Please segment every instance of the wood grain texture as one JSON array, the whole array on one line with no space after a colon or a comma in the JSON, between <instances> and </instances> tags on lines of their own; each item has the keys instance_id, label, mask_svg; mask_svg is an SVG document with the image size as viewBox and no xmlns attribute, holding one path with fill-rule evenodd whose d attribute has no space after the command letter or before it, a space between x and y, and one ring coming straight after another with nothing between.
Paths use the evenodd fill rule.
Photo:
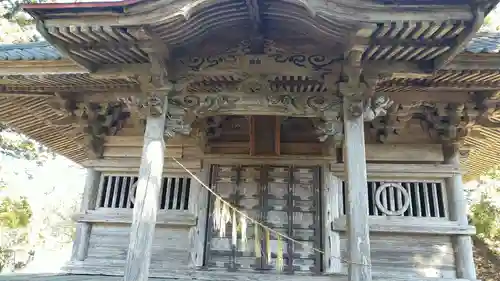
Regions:
<instances>
[{"instance_id":1,"label":"wood grain texture","mask_svg":"<svg viewBox=\"0 0 500 281\"><path fill-rule=\"evenodd\" d=\"M89 244L89 251L88 255L89 259L99 260L102 263L111 262L120 262L124 265L125 257L126 259L130 232L130 227L126 226L102 224L96 224L93 229L91 238ZM151 259L154 264L183 268L187 268L189 242L186 239L189 229L184 227L174 228L169 228L157 227L155 234L152 240L151 253Z\"/></svg>"},{"instance_id":2,"label":"wood grain texture","mask_svg":"<svg viewBox=\"0 0 500 281\"><path fill-rule=\"evenodd\" d=\"M466 226L460 225L455 222L442 219L422 219L407 217L369 217L369 225L370 233L383 233L388 236L395 234L414 234L447 236L460 234L471 235L475 233L475 228L471 226ZM331 226L334 231L346 231L346 216L342 216L333 221Z\"/></svg>"},{"instance_id":3,"label":"wood grain texture","mask_svg":"<svg viewBox=\"0 0 500 281\"><path fill-rule=\"evenodd\" d=\"M150 266L151 252L154 236L157 212L159 207L159 193L162 183L164 159L164 149L165 145L164 141L165 119L167 109L166 105L158 116L148 116L144 138L144 144L141 157L141 162L139 172L139 179L136 191L134 204L132 226L131 224L130 238L124 277L124 281L147 281Z\"/></svg>"},{"instance_id":4,"label":"wood grain texture","mask_svg":"<svg viewBox=\"0 0 500 281\"><path fill-rule=\"evenodd\" d=\"M325 169L323 173L324 178L323 185L324 190L323 197L323 218L324 254L324 273L337 273L341 271L341 261L339 258L341 253L340 248L340 235L338 231L330 226L336 221L337 221L340 215L340 209L342 181L327 169Z\"/></svg>"},{"instance_id":5,"label":"wood grain texture","mask_svg":"<svg viewBox=\"0 0 500 281\"><path fill-rule=\"evenodd\" d=\"M98 223L121 224L132 224L132 209L99 209L73 215L73 220L80 222ZM168 210L164 211L159 211L157 215L157 225L181 226L185 226L187 227L196 225L196 215L193 214L187 211L177 210Z\"/></svg>"},{"instance_id":6,"label":"wood grain texture","mask_svg":"<svg viewBox=\"0 0 500 281\"><path fill-rule=\"evenodd\" d=\"M372 270L374 275L383 275L387 277L416 278L430 277L437 278L455 278L455 269L453 249L450 237L430 235L423 236L413 235L389 235L385 234L371 233L370 237L371 245L371 252ZM347 250L347 237L344 233L340 239L343 259L347 259L348 255ZM344 273L347 266L344 263Z\"/></svg>"},{"instance_id":7,"label":"wood grain texture","mask_svg":"<svg viewBox=\"0 0 500 281\"><path fill-rule=\"evenodd\" d=\"M84 162L83 166L87 167L91 167L98 171L109 172L132 172L136 174L139 168L140 164L140 158L107 158L105 159L89 160ZM165 158L163 169L164 173L185 173L184 169L181 167L170 158ZM191 170L199 170L201 167L201 159L195 159L187 160L181 159L183 160L179 160L185 167Z\"/></svg>"},{"instance_id":8,"label":"wood grain texture","mask_svg":"<svg viewBox=\"0 0 500 281\"><path fill-rule=\"evenodd\" d=\"M384 161L411 162L415 163L422 162L432 162L439 163L444 161L441 145L437 144L366 144L366 161Z\"/></svg>"},{"instance_id":9,"label":"wood grain texture","mask_svg":"<svg viewBox=\"0 0 500 281\"><path fill-rule=\"evenodd\" d=\"M208 207L209 193L206 188L194 179L192 179L192 196L190 199L190 203L189 210L192 210L196 217L196 225L190 229L189 233L190 243L190 252L189 267L195 268L203 266L205 247L205 239L208 221ZM204 165L202 170L199 174L198 177L204 184L209 185L210 176L210 166Z\"/></svg>"},{"instance_id":10,"label":"wood grain texture","mask_svg":"<svg viewBox=\"0 0 500 281\"><path fill-rule=\"evenodd\" d=\"M444 164L410 164L368 163L367 165L366 163L368 176L376 176L391 177L395 179L400 178L412 178L416 179L418 178L425 179L436 178L441 179L450 177L456 174L460 174L460 168L452 165ZM330 170L336 173L336 175L341 175L345 174L345 168L343 164L330 164Z\"/></svg>"},{"instance_id":11,"label":"wood grain texture","mask_svg":"<svg viewBox=\"0 0 500 281\"><path fill-rule=\"evenodd\" d=\"M344 146L346 158L345 165L347 184L346 208L347 214L348 253L348 259L350 262L348 266L349 275L349 281L372 281L370 250L370 242L368 220L368 203L367 170L365 156L364 127L363 114L358 117L352 117L349 108L354 105L349 98L344 97L344 136L345 134Z\"/></svg>"}]
</instances>

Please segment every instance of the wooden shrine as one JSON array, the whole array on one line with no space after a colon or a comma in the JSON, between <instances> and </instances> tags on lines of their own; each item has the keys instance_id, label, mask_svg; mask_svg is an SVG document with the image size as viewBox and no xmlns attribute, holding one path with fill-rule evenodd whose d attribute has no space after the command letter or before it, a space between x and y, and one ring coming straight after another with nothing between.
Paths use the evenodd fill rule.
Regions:
<instances>
[{"instance_id":1,"label":"wooden shrine","mask_svg":"<svg viewBox=\"0 0 500 281\"><path fill-rule=\"evenodd\" d=\"M458 1L300 0L127 0L122 2L58 3L25 5L24 9L33 16L46 42L0 46L0 120L89 169L81 211L73 217L78 223L73 255L65 270L74 278L122 278L126 281L142 281L152 278L183 280L339 280L360 281L383 280L476 280L470 236L476 232L467 222L463 179L472 180L496 165L500 157L500 102L497 93L500 88L500 36L477 33L486 15L499 1L467 0ZM228 210L207 188L259 223Z\"/></svg>"}]
</instances>

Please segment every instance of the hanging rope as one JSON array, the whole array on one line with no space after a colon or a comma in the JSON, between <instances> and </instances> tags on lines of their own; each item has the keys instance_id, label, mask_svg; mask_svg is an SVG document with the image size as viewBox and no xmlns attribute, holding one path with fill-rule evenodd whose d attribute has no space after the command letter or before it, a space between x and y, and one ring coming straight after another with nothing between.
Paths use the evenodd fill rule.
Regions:
<instances>
[{"instance_id":1,"label":"hanging rope","mask_svg":"<svg viewBox=\"0 0 500 281\"><path fill-rule=\"evenodd\" d=\"M233 214L237 214L254 223L254 234L256 238L254 241L254 248L257 249L262 248L259 237L266 236L271 233L275 235L278 241L277 247L278 251L282 251L281 238L293 243L301 245L314 251L319 253L324 254L323 250L313 247L308 244L294 239L267 226L253 218L242 212L225 200L202 181L174 157L171 157L178 165L202 186L206 189L221 203L226 205L228 209L233 211ZM329 257L340 261L347 264L371 267L371 265L360 263L350 261L337 256L329 256ZM276 264L277 270L280 271L283 266L283 258L282 253L277 254ZM419 266L426 266L435 267L435 263L425 263L419 262ZM263 257L260 251L255 250L256 257ZM241 239L246 239L246 229L244 234ZM265 230L260 232L258 226L262 227ZM271 251L267 251L267 255L269 255ZM230 217L225 219L230 220ZM224 209L222 208L218 210Z\"/></svg>"}]
</instances>

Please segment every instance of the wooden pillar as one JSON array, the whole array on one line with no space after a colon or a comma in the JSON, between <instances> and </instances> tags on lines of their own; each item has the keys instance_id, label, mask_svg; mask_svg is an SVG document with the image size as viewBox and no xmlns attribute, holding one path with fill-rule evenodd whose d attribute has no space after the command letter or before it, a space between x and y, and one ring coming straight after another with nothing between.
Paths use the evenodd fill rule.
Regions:
<instances>
[{"instance_id":1,"label":"wooden pillar","mask_svg":"<svg viewBox=\"0 0 500 281\"><path fill-rule=\"evenodd\" d=\"M84 190L81 203L80 210L83 213L89 210L95 209L98 189L99 187L101 173L91 168L88 167L86 176ZM81 222L76 224L76 231L75 240L73 244L72 260L82 261L86 259L88 251L88 247L91 233L92 224L87 222Z\"/></svg>"},{"instance_id":2,"label":"wooden pillar","mask_svg":"<svg viewBox=\"0 0 500 281\"><path fill-rule=\"evenodd\" d=\"M345 141L344 139L345 159L345 168L347 183L346 191L347 195L346 205L347 219L348 249L348 259L349 263L348 272L348 281L372 281L371 268L371 261L368 217L369 213L368 204L368 197L367 178L365 154L364 123L362 111L358 110L357 113L352 110L363 108L361 101L354 101L348 97L344 97L343 111Z\"/></svg>"},{"instance_id":3,"label":"wooden pillar","mask_svg":"<svg viewBox=\"0 0 500 281\"><path fill-rule=\"evenodd\" d=\"M476 274L473 253L472 240L469 235L457 235L452 238L454 250L457 278L471 280L476 280ZM467 203L461 174L456 174L446 180L446 185L449 195L450 219L457 222L462 226L468 226L467 209ZM458 144L446 145L443 150L446 164L450 164L460 169L460 157Z\"/></svg>"},{"instance_id":4,"label":"wooden pillar","mask_svg":"<svg viewBox=\"0 0 500 281\"><path fill-rule=\"evenodd\" d=\"M329 274L336 273L340 273L342 270L342 261L338 258L341 256L340 239L340 233L331 229L334 221L339 218L340 214L341 193L342 181L331 172L328 164L324 168L324 181L323 203L324 225L324 263L325 273Z\"/></svg>"},{"instance_id":5,"label":"wooden pillar","mask_svg":"<svg viewBox=\"0 0 500 281\"><path fill-rule=\"evenodd\" d=\"M165 120L168 102L162 98L163 108L158 107L158 99L154 104L157 111L155 114L150 113L147 118L142 154L141 159L138 184L136 191L128 252L126 262L124 277L124 281L145 281L148 279L152 245L154 237L159 198L159 192L162 184L165 146L164 142Z\"/></svg>"},{"instance_id":6,"label":"wooden pillar","mask_svg":"<svg viewBox=\"0 0 500 281\"><path fill-rule=\"evenodd\" d=\"M197 221L196 226L192 227L189 234L190 240L190 254L189 267L194 269L202 267L204 265L205 237L207 227L208 211L208 205L209 193L206 188L194 179L192 179L192 191L194 195L191 198L188 210L197 216ZM197 175L197 176L202 182L208 186L210 178L210 165L204 162L202 169Z\"/></svg>"}]
</instances>

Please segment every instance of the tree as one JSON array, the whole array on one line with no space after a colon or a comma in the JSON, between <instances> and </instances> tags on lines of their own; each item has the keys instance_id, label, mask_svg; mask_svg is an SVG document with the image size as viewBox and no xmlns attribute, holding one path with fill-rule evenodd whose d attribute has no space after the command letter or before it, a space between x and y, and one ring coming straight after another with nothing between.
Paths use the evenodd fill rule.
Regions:
<instances>
[{"instance_id":1,"label":"tree","mask_svg":"<svg viewBox=\"0 0 500 281\"><path fill-rule=\"evenodd\" d=\"M33 23L33 19L29 16L23 13L22 12L22 5L24 4L43 3L48 1L46 0L0 0L0 2L3 6L3 10L2 17L10 21L16 21L19 25L24 26Z\"/></svg>"},{"instance_id":2,"label":"tree","mask_svg":"<svg viewBox=\"0 0 500 281\"><path fill-rule=\"evenodd\" d=\"M497 240L500 236L499 220L500 218L500 208L495 205L491 197L487 192L483 192L481 196L479 201L471 205L470 212L471 221L476 228L476 233L480 238L484 238L492 240Z\"/></svg>"},{"instance_id":3,"label":"tree","mask_svg":"<svg viewBox=\"0 0 500 281\"><path fill-rule=\"evenodd\" d=\"M3 178L0 179L0 273L13 260L14 248L21 245L25 245L30 242L28 238L30 230L30 225L33 214L31 207L26 197L21 197L18 199L11 198L8 194L2 194L1 192L5 192L8 188ZM36 162L38 166L42 166L51 156L56 157L48 148L16 132L5 125L0 123L0 155L18 159L22 159ZM15 268L24 266L26 262L22 262L17 264L12 264ZM33 178L30 172L25 170L26 175L29 179ZM0 175L5 176L5 172Z\"/></svg>"},{"instance_id":4,"label":"tree","mask_svg":"<svg viewBox=\"0 0 500 281\"><path fill-rule=\"evenodd\" d=\"M19 200L15 200L9 197L4 197L0 203L0 272L12 261L14 249L12 249L14 246L24 244L28 242L28 231L27 231L32 215L31 207L25 197L21 197Z\"/></svg>"},{"instance_id":5,"label":"tree","mask_svg":"<svg viewBox=\"0 0 500 281\"><path fill-rule=\"evenodd\" d=\"M41 165L51 157L54 158L55 154L46 147L34 141L23 135L17 133L4 124L0 123L0 154L8 155L9 156L20 159L21 158L28 160L33 160L37 162L37 164Z\"/></svg>"}]
</instances>

